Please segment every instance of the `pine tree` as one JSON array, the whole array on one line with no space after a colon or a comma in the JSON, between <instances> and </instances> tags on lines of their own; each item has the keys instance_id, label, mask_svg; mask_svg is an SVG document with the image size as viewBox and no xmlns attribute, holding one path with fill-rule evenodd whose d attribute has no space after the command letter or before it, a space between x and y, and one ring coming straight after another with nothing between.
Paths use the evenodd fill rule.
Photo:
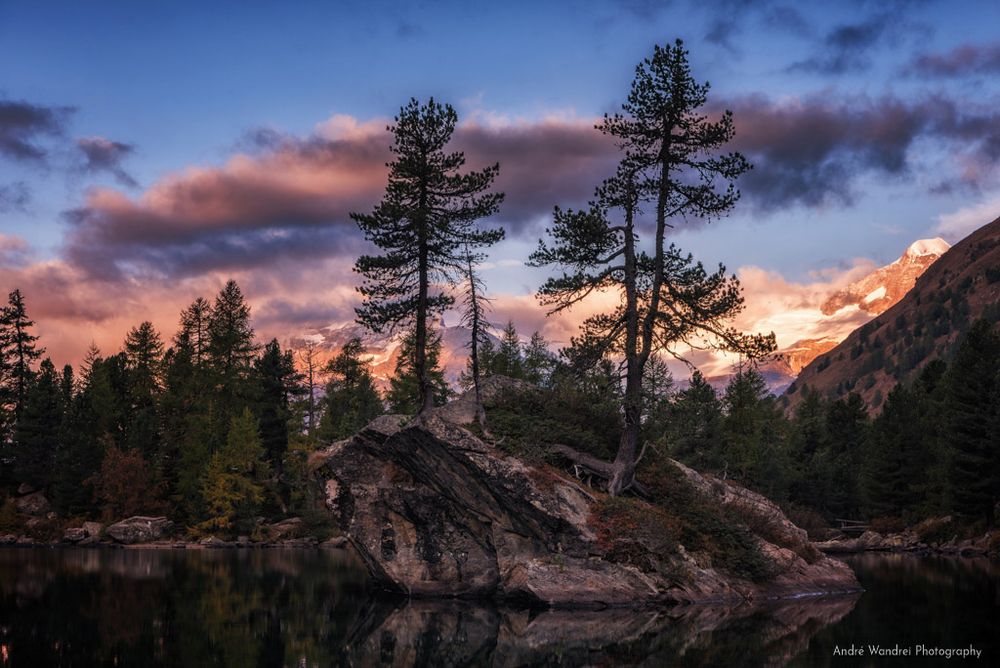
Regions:
<instances>
[{"instance_id":1,"label":"pine tree","mask_svg":"<svg viewBox=\"0 0 1000 668\"><path fill-rule=\"evenodd\" d=\"M773 500L783 501L787 493L790 465L785 444L787 437L784 418L759 371L752 365L744 365L734 374L726 388L722 401L724 411L723 428L724 454L724 467L736 477Z\"/></svg>"},{"instance_id":2,"label":"pine tree","mask_svg":"<svg viewBox=\"0 0 1000 668\"><path fill-rule=\"evenodd\" d=\"M885 517L911 519L922 498L920 491L927 473L921 465L919 454L923 434L919 401L911 389L899 384L889 393L881 413L873 422L870 443L863 462L862 481L865 503L870 517Z\"/></svg>"},{"instance_id":3,"label":"pine tree","mask_svg":"<svg viewBox=\"0 0 1000 668\"><path fill-rule=\"evenodd\" d=\"M255 375L257 379L258 389L255 409L260 421L261 441L272 469L280 475L282 468L282 462L289 445L289 422L292 416L290 408L293 398L299 395L301 388L299 382L301 378L295 367L291 351L282 352L277 339L273 339L265 346L262 354L255 363Z\"/></svg>"},{"instance_id":4,"label":"pine tree","mask_svg":"<svg viewBox=\"0 0 1000 668\"><path fill-rule=\"evenodd\" d=\"M190 347L192 362L195 366L200 366L205 362L210 342L209 324L212 318L212 308L208 301L201 297L197 297L193 303L181 313L181 328L176 337L184 337L185 345Z\"/></svg>"},{"instance_id":5,"label":"pine tree","mask_svg":"<svg viewBox=\"0 0 1000 668\"><path fill-rule=\"evenodd\" d=\"M681 461L700 470L718 471L723 469L722 446L722 408L714 388L705 379L700 371L695 370L692 375L686 388L678 392L670 408L670 416L666 426L667 440L671 455Z\"/></svg>"},{"instance_id":6,"label":"pine tree","mask_svg":"<svg viewBox=\"0 0 1000 668\"><path fill-rule=\"evenodd\" d=\"M331 377L326 387L319 436L324 443L346 438L358 432L372 420L385 412L383 404L376 388L369 363L363 357L365 351L359 338L353 338L345 344L340 353L327 364L326 373Z\"/></svg>"},{"instance_id":7,"label":"pine tree","mask_svg":"<svg viewBox=\"0 0 1000 668\"><path fill-rule=\"evenodd\" d=\"M388 164L389 176L385 197L370 214L351 214L367 238L383 251L384 255L361 255L354 268L365 278L359 290L366 300L357 310L358 322L376 333L406 326L412 331L413 371L417 380L418 414L433 406L435 393L428 356L429 343L428 318L447 309L454 301L450 295L434 291L434 286L443 283L454 285L463 275L467 254L502 240L503 229L478 230L476 221L496 214L504 194L487 192L499 171L499 165L461 174L466 159L461 152L445 153L458 120L453 107L437 103L432 99L423 106L414 98L400 112L390 130L393 134L393 161Z\"/></svg>"},{"instance_id":8,"label":"pine tree","mask_svg":"<svg viewBox=\"0 0 1000 668\"><path fill-rule=\"evenodd\" d=\"M618 291L622 304L610 312L596 315L585 320L582 337L598 357L613 353L625 357L624 428L613 466L610 494L617 495L629 488L634 478L642 418L642 378L654 347L678 356L677 346L721 348L754 357L769 353L774 347L773 337L744 336L724 324L744 306L737 279L726 275L723 267L712 274L664 240L672 219L698 218L711 221L728 213L739 197L733 181L751 167L741 154L720 152L735 134L731 112L712 122L701 111L707 101L708 86L692 79L683 44L678 40L673 47L655 47L653 57L640 63L622 114L606 116L598 129L616 139L625 152L616 174L597 189L595 200L586 211L555 209L551 247L542 242L530 259L533 266L553 265L562 269L562 275L548 280L539 290L539 298L555 312L569 308L595 292ZM652 201L655 230L648 254L639 249L641 203Z\"/></svg>"},{"instance_id":9,"label":"pine tree","mask_svg":"<svg viewBox=\"0 0 1000 668\"><path fill-rule=\"evenodd\" d=\"M207 326L208 340L204 353L211 384L210 400L212 405L213 421L212 450L220 447L225 441L230 422L250 403L255 388L251 378L252 367L258 348L254 340L254 332L250 324L250 309L238 285L230 279L217 296L212 308ZM197 360L197 345L192 349Z\"/></svg>"},{"instance_id":10,"label":"pine tree","mask_svg":"<svg viewBox=\"0 0 1000 668\"><path fill-rule=\"evenodd\" d=\"M54 463L60 438L63 415L59 379L52 361L46 358L40 365L39 373L27 387L20 419L16 422L14 435L15 457L15 478L19 481L40 489L46 488L53 480Z\"/></svg>"},{"instance_id":11,"label":"pine tree","mask_svg":"<svg viewBox=\"0 0 1000 668\"><path fill-rule=\"evenodd\" d=\"M0 394L0 403L7 414L6 427L16 422L25 406L26 394L33 377L33 365L44 352L44 348L39 348L36 343L39 337L29 332L35 323L28 318L23 297L20 290L16 289L9 294L8 303L0 312Z\"/></svg>"},{"instance_id":12,"label":"pine tree","mask_svg":"<svg viewBox=\"0 0 1000 668\"><path fill-rule=\"evenodd\" d=\"M973 324L956 352L949 374L946 406L949 418L947 435L952 454L950 475L952 503L955 511L962 516L985 520L991 527L995 521L995 507L1000 498L1000 448L997 443L1000 432L1000 337L989 322L981 320Z\"/></svg>"},{"instance_id":13,"label":"pine tree","mask_svg":"<svg viewBox=\"0 0 1000 668\"><path fill-rule=\"evenodd\" d=\"M148 320L129 331L124 344L129 411L126 443L128 448L137 448L147 460L158 456L160 428L157 404L162 388L163 344L159 334Z\"/></svg>"},{"instance_id":14,"label":"pine tree","mask_svg":"<svg viewBox=\"0 0 1000 668\"><path fill-rule=\"evenodd\" d=\"M518 379L523 378L522 353L520 338L512 321L508 321L501 333L499 345L492 357L491 362L490 375L500 375Z\"/></svg>"},{"instance_id":15,"label":"pine tree","mask_svg":"<svg viewBox=\"0 0 1000 668\"><path fill-rule=\"evenodd\" d=\"M549 345L540 332L535 331L530 338L528 344L523 347L522 361L523 375L525 380L538 386L546 386L549 382L550 377L556 363L555 357L549 349Z\"/></svg>"},{"instance_id":16,"label":"pine tree","mask_svg":"<svg viewBox=\"0 0 1000 668\"><path fill-rule=\"evenodd\" d=\"M860 484L863 456L867 446L870 425L866 406L860 396L852 392L845 398L832 402L827 409L826 421L829 438L823 457L827 460L830 473L830 490L825 506L831 519L843 518L852 519L860 516L862 506Z\"/></svg>"},{"instance_id":17,"label":"pine tree","mask_svg":"<svg viewBox=\"0 0 1000 668\"><path fill-rule=\"evenodd\" d=\"M410 332L402 338L395 369L386 398L391 413L405 415L416 415L422 408L421 382L416 367L415 359L416 353L414 332ZM426 375L430 382L432 406L444 405L451 393L438 362L441 349L441 337L431 330L428 335L428 344L426 352Z\"/></svg>"}]
</instances>

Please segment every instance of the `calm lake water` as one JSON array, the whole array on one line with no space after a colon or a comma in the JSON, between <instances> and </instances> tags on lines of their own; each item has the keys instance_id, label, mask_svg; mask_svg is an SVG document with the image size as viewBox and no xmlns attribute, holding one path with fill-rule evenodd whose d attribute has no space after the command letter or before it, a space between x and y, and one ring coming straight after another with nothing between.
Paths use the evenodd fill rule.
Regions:
<instances>
[{"instance_id":1,"label":"calm lake water","mask_svg":"<svg viewBox=\"0 0 1000 668\"><path fill-rule=\"evenodd\" d=\"M365 574L359 563L343 552L311 550L113 550L0 548L0 666L342 666L583 665L703 666L1000 665L1000 565L985 560L866 555L848 558L867 591L857 596L800 599L761 607L695 606L663 612L528 612L460 602L402 602L377 598L367 590ZM977 659L840 658L833 651L868 644L953 648L973 646L984 653Z\"/></svg>"}]
</instances>

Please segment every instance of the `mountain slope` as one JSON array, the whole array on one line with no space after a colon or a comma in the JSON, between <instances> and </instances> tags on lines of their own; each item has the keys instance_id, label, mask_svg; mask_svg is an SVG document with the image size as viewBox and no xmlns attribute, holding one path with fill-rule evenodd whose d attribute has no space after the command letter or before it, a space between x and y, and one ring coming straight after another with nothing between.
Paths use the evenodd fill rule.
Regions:
<instances>
[{"instance_id":1,"label":"mountain slope","mask_svg":"<svg viewBox=\"0 0 1000 668\"><path fill-rule=\"evenodd\" d=\"M868 323L854 331L834 349L818 357L804 368L784 396L787 405L796 406L806 386L832 399L853 391L861 395L873 410L877 410L890 389L899 381L908 381L932 359L949 359L962 335L975 320L984 318L994 323L1000 321L1000 218L981 228L950 249L923 271L913 287L899 302Z\"/></svg>"}]
</instances>

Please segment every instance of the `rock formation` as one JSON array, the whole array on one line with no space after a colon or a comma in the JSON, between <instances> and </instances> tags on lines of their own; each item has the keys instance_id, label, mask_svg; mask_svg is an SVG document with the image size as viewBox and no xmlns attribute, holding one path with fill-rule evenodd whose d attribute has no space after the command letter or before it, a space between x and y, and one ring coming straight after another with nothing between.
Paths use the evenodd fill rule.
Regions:
<instances>
[{"instance_id":1,"label":"rock formation","mask_svg":"<svg viewBox=\"0 0 1000 668\"><path fill-rule=\"evenodd\" d=\"M462 401L403 427L399 417L383 416L351 439L337 442L310 460L325 489L326 505L381 587L410 596L495 597L545 606L593 608L707 601L732 601L859 590L854 574L844 563L823 556L810 546L804 532L790 523L773 503L743 488L710 479L682 466L683 475L711 501L737 510L759 534L759 548L778 574L767 582L752 582L713 566L702 554L688 553L681 544L669 552L637 544L642 559L622 559L597 538L592 513L604 495L551 467L530 465L482 440L463 426L475 412L462 410Z\"/></svg>"},{"instance_id":2,"label":"rock formation","mask_svg":"<svg viewBox=\"0 0 1000 668\"><path fill-rule=\"evenodd\" d=\"M106 533L117 542L127 545L154 541L160 539L173 528L173 524L167 517L156 517L134 516L111 525L106 529Z\"/></svg>"}]
</instances>

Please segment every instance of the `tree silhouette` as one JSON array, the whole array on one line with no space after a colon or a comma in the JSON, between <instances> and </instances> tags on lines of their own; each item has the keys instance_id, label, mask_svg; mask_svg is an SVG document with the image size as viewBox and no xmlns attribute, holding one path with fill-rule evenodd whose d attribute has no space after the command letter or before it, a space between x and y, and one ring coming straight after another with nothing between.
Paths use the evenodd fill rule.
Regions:
<instances>
[{"instance_id":1,"label":"tree silhouette","mask_svg":"<svg viewBox=\"0 0 1000 668\"><path fill-rule=\"evenodd\" d=\"M374 332L393 331L405 326L413 330L413 369L418 380L419 414L433 405L433 393L427 359L428 336L427 321L432 315L442 313L455 299L439 289L440 284L455 285L465 273L467 253L493 244L503 238L502 229L478 230L475 221L496 214L504 194L487 192L499 171L498 163L478 171L460 172L466 161L463 152L445 152L458 120L453 107L430 100L422 105L414 98L402 109L389 129L395 138L391 150L396 159L388 163L389 173L385 196L370 214L351 214L367 238L383 251L383 255L362 255L354 267L364 278L359 290L366 299L357 311L358 322Z\"/></svg>"},{"instance_id":2,"label":"tree silhouette","mask_svg":"<svg viewBox=\"0 0 1000 668\"><path fill-rule=\"evenodd\" d=\"M622 114L606 116L597 129L617 139L624 154L615 175L597 189L595 200L585 211L555 209L550 246L541 241L530 262L535 266L551 265L562 268L562 275L550 278L539 290L539 299L554 312L572 307L596 292L614 290L621 293L621 303L610 312L587 318L575 347L598 356L613 354L624 357L624 427L608 490L616 496L630 487L634 478L642 418L642 384L647 362L656 349L681 358L680 347L725 349L756 358L774 349L773 337L742 335L725 323L744 307L737 278L726 276L724 266L711 273L665 240L672 220L694 218L709 221L727 214L740 196L733 182L751 166L741 154L720 152L734 135L732 114L727 111L715 122L699 111L706 103L709 86L693 80L681 40L671 47L655 47L653 57L640 63ZM640 243L639 232L649 225L655 230L644 251ZM644 224L642 204L653 204L653 225Z\"/></svg>"}]
</instances>

